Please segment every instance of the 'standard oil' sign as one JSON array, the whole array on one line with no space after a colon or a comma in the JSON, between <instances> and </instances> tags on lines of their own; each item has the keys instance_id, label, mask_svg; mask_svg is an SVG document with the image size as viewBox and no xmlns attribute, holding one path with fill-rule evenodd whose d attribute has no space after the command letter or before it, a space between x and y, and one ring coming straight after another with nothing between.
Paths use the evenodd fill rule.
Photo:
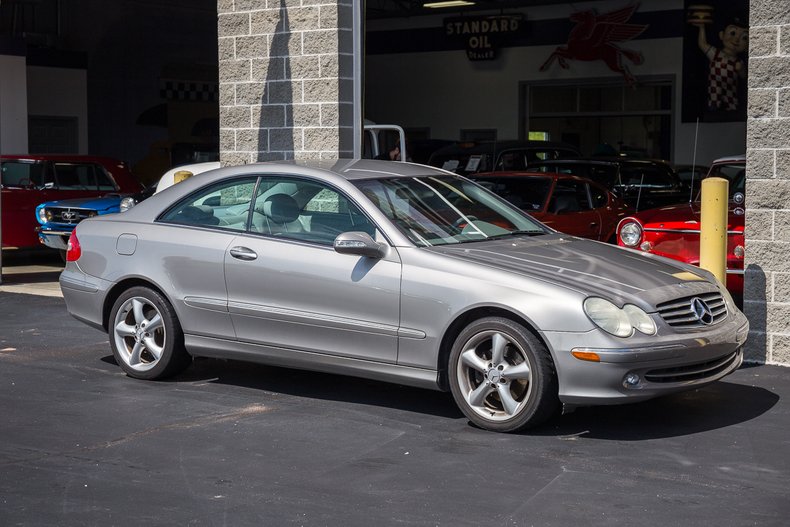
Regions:
<instances>
[{"instance_id":1,"label":"'standard oil' sign","mask_svg":"<svg viewBox=\"0 0 790 527\"><path fill-rule=\"evenodd\" d=\"M507 43L509 37L516 35L523 27L523 15L516 14L514 15L500 15L476 17L460 17L448 18L444 20L445 33L449 38L465 40L468 59L473 61L492 60L496 58L498 48Z\"/></svg>"}]
</instances>

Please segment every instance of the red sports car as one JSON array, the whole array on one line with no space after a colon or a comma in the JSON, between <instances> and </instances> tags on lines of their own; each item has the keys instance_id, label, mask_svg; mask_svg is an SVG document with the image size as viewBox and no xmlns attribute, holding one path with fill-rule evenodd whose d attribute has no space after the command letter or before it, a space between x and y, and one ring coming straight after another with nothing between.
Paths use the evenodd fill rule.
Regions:
<instances>
[{"instance_id":1,"label":"red sports car","mask_svg":"<svg viewBox=\"0 0 790 527\"><path fill-rule=\"evenodd\" d=\"M696 201L684 204L653 209L637 213L622 220L617 229L619 245L644 251L694 264L699 266L700 214L699 195ZM721 177L729 180L730 201L729 205L727 255L727 288L734 295L740 297L743 291L744 219L745 156L718 159L714 162L706 177Z\"/></svg>"},{"instance_id":2,"label":"red sports car","mask_svg":"<svg viewBox=\"0 0 790 527\"><path fill-rule=\"evenodd\" d=\"M550 227L561 232L594 240L614 242L617 222L633 210L628 208L622 200L602 186L588 179L567 174L551 173L507 172L476 173L471 177L478 183L504 198Z\"/></svg>"},{"instance_id":3,"label":"red sports car","mask_svg":"<svg viewBox=\"0 0 790 527\"><path fill-rule=\"evenodd\" d=\"M39 224L36 218L36 208L38 204L50 201L104 195L110 193L135 193L143 188L122 161L97 156L33 154L29 155L0 155L0 164L2 196L2 248L40 246L36 229Z\"/></svg>"}]
</instances>

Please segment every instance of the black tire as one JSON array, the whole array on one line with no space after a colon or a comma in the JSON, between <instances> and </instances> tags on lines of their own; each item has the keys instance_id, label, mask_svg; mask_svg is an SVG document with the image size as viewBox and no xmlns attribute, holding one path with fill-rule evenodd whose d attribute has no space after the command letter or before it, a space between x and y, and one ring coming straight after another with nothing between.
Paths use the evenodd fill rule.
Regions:
<instances>
[{"instance_id":1,"label":"black tire","mask_svg":"<svg viewBox=\"0 0 790 527\"><path fill-rule=\"evenodd\" d=\"M147 287L137 286L129 289L119 296L112 308L108 325L110 342L114 357L126 374L137 379L153 380L165 378L181 372L191 363L191 357L185 349L183 332L177 317L170 303L158 292Z\"/></svg>"},{"instance_id":2,"label":"black tire","mask_svg":"<svg viewBox=\"0 0 790 527\"><path fill-rule=\"evenodd\" d=\"M483 429L500 432L513 432L539 425L555 414L559 407L558 386L554 364L546 347L536 336L519 323L501 317L486 317L470 323L456 338L449 358L448 373L451 392L456 403L473 424ZM500 350L497 358L495 349Z\"/></svg>"}]
</instances>

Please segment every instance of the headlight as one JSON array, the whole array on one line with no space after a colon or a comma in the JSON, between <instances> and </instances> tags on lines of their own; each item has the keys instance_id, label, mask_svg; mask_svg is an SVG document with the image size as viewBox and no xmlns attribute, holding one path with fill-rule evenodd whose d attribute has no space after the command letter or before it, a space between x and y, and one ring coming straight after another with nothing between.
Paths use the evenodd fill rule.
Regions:
<instances>
[{"instance_id":1,"label":"headlight","mask_svg":"<svg viewBox=\"0 0 790 527\"><path fill-rule=\"evenodd\" d=\"M120 203L120 212L124 212L130 209L136 205L136 199L130 196L127 196L122 199Z\"/></svg>"},{"instance_id":2,"label":"headlight","mask_svg":"<svg viewBox=\"0 0 790 527\"><path fill-rule=\"evenodd\" d=\"M585 300L584 305L585 312L595 324L607 332L619 337L628 337L633 333L633 329L629 319L625 312L609 301L600 298L590 297Z\"/></svg>"},{"instance_id":3,"label":"headlight","mask_svg":"<svg viewBox=\"0 0 790 527\"><path fill-rule=\"evenodd\" d=\"M624 244L629 247L634 247L638 245L642 237L642 228L640 224L634 221L630 221L623 225L620 230L620 237Z\"/></svg>"},{"instance_id":4,"label":"headlight","mask_svg":"<svg viewBox=\"0 0 790 527\"><path fill-rule=\"evenodd\" d=\"M626 304L623 308L623 310L627 316L633 328L642 333L648 335L654 335L656 332L656 326L654 322L646 312L637 306L630 304Z\"/></svg>"},{"instance_id":5,"label":"headlight","mask_svg":"<svg viewBox=\"0 0 790 527\"><path fill-rule=\"evenodd\" d=\"M38 218L40 223L43 224L47 223L48 217L47 219L46 208L40 208L38 212Z\"/></svg>"},{"instance_id":6,"label":"headlight","mask_svg":"<svg viewBox=\"0 0 790 527\"><path fill-rule=\"evenodd\" d=\"M627 304L621 309L614 304L604 299L595 297L588 297L583 304L584 311L593 322L602 329L613 335L620 337L628 337L632 335L635 329L643 334L652 335L656 333L655 323L645 311L635 305Z\"/></svg>"}]
</instances>

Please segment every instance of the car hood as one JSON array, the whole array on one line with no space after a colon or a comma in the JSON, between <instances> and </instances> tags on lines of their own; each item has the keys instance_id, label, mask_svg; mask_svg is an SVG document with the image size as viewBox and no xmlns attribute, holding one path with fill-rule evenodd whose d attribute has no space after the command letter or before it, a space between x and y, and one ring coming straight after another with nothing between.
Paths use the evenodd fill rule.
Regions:
<instances>
[{"instance_id":1,"label":"car hood","mask_svg":"<svg viewBox=\"0 0 790 527\"><path fill-rule=\"evenodd\" d=\"M699 202L692 202L683 204L646 210L633 215L647 228L674 229L699 229L700 213L701 206ZM739 227L743 227L744 221L743 209L740 208L741 214L734 213L740 207L730 201L729 205L728 214L729 231Z\"/></svg>"},{"instance_id":2,"label":"car hood","mask_svg":"<svg viewBox=\"0 0 790 527\"><path fill-rule=\"evenodd\" d=\"M99 197L95 197L77 198L61 200L44 203L42 206L49 207L78 208L96 210L106 210L106 209L119 206L122 197L116 194Z\"/></svg>"},{"instance_id":3,"label":"car hood","mask_svg":"<svg viewBox=\"0 0 790 527\"><path fill-rule=\"evenodd\" d=\"M436 246L428 250L485 266L553 283L591 295L601 296L620 303L633 302L650 306L667 300L717 289L715 285L707 279L709 273L680 262L607 244L560 234L552 234L532 237L516 237L449 246Z\"/></svg>"}]
</instances>

